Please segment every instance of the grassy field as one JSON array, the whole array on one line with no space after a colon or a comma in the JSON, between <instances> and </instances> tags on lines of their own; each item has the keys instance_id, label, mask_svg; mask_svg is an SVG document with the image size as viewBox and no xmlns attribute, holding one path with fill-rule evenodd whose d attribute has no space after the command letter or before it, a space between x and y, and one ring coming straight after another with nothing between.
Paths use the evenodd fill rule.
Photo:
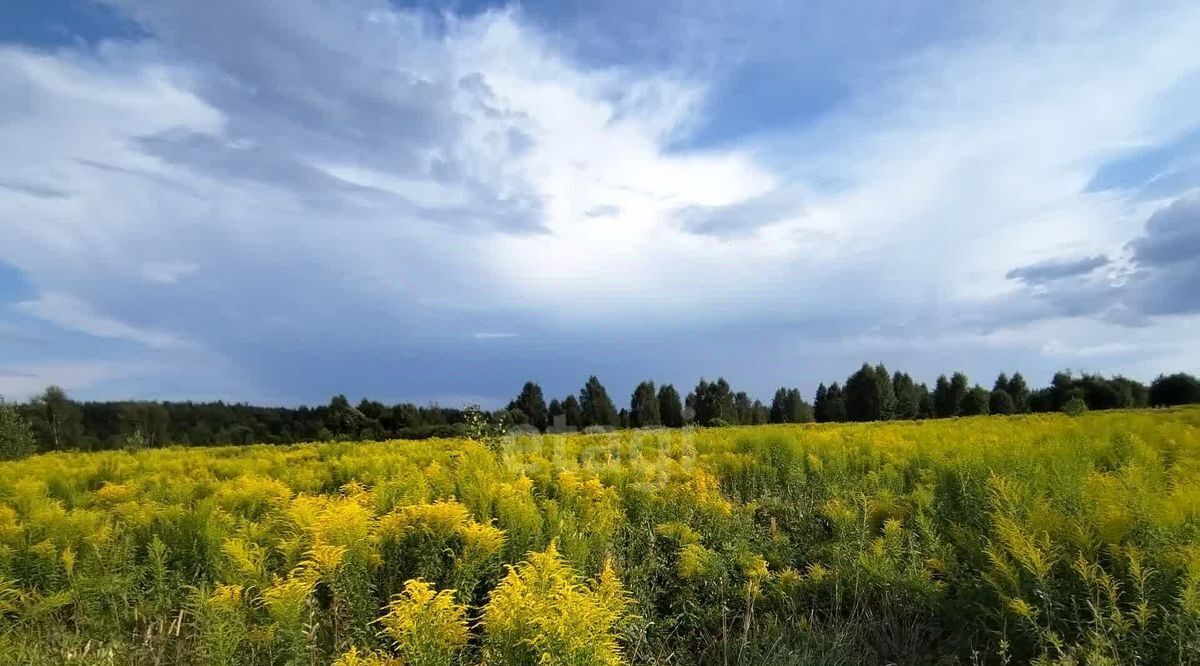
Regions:
<instances>
[{"instance_id":1,"label":"grassy field","mask_svg":"<svg viewBox=\"0 0 1200 666\"><path fill-rule=\"evenodd\" d=\"M53 454L0 464L0 660L7 664L530 664L991 663L1200 664L1200 408L851 425L805 425L536 437L477 442L455 440L173 449L87 454Z\"/></svg>"}]
</instances>

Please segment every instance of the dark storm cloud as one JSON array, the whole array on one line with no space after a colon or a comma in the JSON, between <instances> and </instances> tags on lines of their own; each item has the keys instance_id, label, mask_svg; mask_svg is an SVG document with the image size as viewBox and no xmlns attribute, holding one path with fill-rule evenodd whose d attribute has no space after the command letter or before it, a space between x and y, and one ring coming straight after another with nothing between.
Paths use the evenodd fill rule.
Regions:
<instances>
[{"instance_id":1,"label":"dark storm cloud","mask_svg":"<svg viewBox=\"0 0 1200 666\"><path fill-rule=\"evenodd\" d=\"M401 210L426 216L431 221L521 233L542 231L541 210L535 198L510 182L499 184L472 168L470 150L461 143L464 128L470 121L463 111L477 112L498 123L522 121L500 107L485 78L477 72L458 77L428 44L431 27L420 15L395 14L385 2L364 2L333 6L309 1L211 2L117 0L142 26L169 48L171 57L199 65L195 91L224 116L222 136L170 133L142 137L142 149L159 158L217 176L260 182L299 192L310 203L345 194L348 184L321 171L320 164L352 164L396 177L454 183L470 195L470 201L449 211L411 206ZM514 155L529 149L534 138L512 125L503 134Z\"/></svg>"},{"instance_id":2,"label":"dark storm cloud","mask_svg":"<svg viewBox=\"0 0 1200 666\"><path fill-rule=\"evenodd\" d=\"M1046 377L1059 365L1040 350L1045 338L1075 325L1056 321L1025 335L1022 325L1063 316L1139 325L1159 314L1197 311L1195 261L1179 221L1154 222L1107 271L1075 260L1016 268L1009 310L980 303L971 283L978 237L1007 254L1011 240L994 222L1057 194L1017 179L1012 189L969 189L1001 173L1054 175L1047 165L1093 163L1092 151L1149 129L1130 101L1152 98L1175 72L1149 66L1135 78L1087 75L1094 63L1048 67L1054 91L1009 89L1049 52L1013 47L1011 58L945 43L937 33L976 19L968 5L714 2L528 3L468 17L451 1L445 14L389 0L104 0L139 25L138 38L51 53L13 50L0 77L0 137L35 136L2 180L69 188L71 199L32 201L29 190L0 189L6 222L37 213L0 255L20 260L32 283L20 302L44 302L38 323L39 360L107 359L138 374L126 380L95 379L90 396L214 397L272 402L323 401L333 392L391 400L471 394L504 404L526 378L543 382L548 398L577 391L585 376L597 373L621 401L642 378L673 382L684 392L701 376L720 376L764 399L780 384L815 388L871 360L930 378L953 368L981 378L1001 367ZM1101 93L1118 106L1091 130L1045 143L1023 118L1070 127L1080 102ZM806 215L803 203L840 231L771 247ZM990 143L1020 148L993 158L942 128L989 128ZM1152 35L1135 25L1128 35L1096 42L1131 59ZM941 46L923 66L897 68L898 57ZM199 347L145 349L162 331ZM615 229L589 243L562 243L574 230ZM748 184L766 173L779 188L760 195ZM1043 16L1009 16L999 22L1043 26ZM1083 51L1092 43L1067 40L1051 54ZM515 237L543 233L545 211L554 211L554 236ZM996 108L1011 108L1014 122L993 124ZM1156 52L1173 49L1170 39L1154 39ZM111 337L89 335L104 323Z\"/></svg>"},{"instance_id":3,"label":"dark storm cloud","mask_svg":"<svg viewBox=\"0 0 1200 666\"><path fill-rule=\"evenodd\" d=\"M1100 255L1075 259L1052 259L1012 269L1006 274L1006 278L1019 280L1028 284L1038 284L1059 279L1087 274L1110 263L1107 257Z\"/></svg>"},{"instance_id":4,"label":"dark storm cloud","mask_svg":"<svg viewBox=\"0 0 1200 666\"><path fill-rule=\"evenodd\" d=\"M1151 315L1189 314L1200 312L1200 197L1178 200L1153 214L1148 220L1143 235L1131 241L1128 245L1136 271L1131 280L1133 299L1129 305Z\"/></svg>"},{"instance_id":5,"label":"dark storm cloud","mask_svg":"<svg viewBox=\"0 0 1200 666\"><path fill-rule=\"evenodd\" d=\"M1181 199L1154 213L1146 223L1145 233L1128 244L1128 248L1132 251L1134 263L1147 270L1161 269L1167 266L1183 262L1195 262L1200 260L1200 197L1188 199Z\"/></svg>"},{"instance_id":6,"label":"dark storm cloud","mask_svg":"<svg viewBox=\"0 0 1200 666\"><path fill-rule=\"evenodd\" d=\"M999 316L1023 320L1033 320L1051 317L1097 317L1112 323L1136 326L1146 325L1150 317L1200 313L1200 196L1177 200L1153 213L1146 222L1143 233L1126 244L1129 255L1129 271L1117 282L1093 279L1092 271L1110 263L1105 257L1093 257L1075 260L1045 262L1010 271L1008 277L1021 280L1027 288L1014 294Z\"/></svg>"}]
</instances>

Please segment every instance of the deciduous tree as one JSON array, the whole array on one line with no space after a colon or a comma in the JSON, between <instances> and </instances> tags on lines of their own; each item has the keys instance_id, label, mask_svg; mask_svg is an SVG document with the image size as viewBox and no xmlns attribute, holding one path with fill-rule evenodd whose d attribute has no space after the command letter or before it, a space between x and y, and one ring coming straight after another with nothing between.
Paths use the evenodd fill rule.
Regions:
<instances>
[{"instance_id":1,"label":"deciduous tree","mask_svg":"<svg viewBox=\"0 0 1200 666\"><path fill-rule=\"evenodd\" d=\"M1185 404L1200 403L1200 380L1190 374L1182 373L1177 373L1170 375L1159 375L1152 383L1149 390L1149 401L1152 406L1169 406Z\"/></svg>"},{"instance_id":2,"label":"deciduous tree","mask_svg":"<svg viewBox=\"0 0 1200 666\"><path fill-rule=\"evenodd\" d=\"M1002 415L1015 413L1014 402L1010 394L1004 388L997 388L991 392L989 400L989 410L991 414L998 414Z\"/></svg>"},{"instance_id":3,"label":"deciduous tree","mask_svg":"<svg viewBox=\"0 0 1200 666\"><path fill-rule=\"evenodd\" d=\"M36 447L32 427L21 415L14 405L6 402L0 397L0 460L10 460L19 458L32 454Z\"/></svg>"},{"instance_id":4,"label":"deciduous tree","mask_svg":"<svg viewBox=\"0 0 1200 666\"><path fill-rule=\"evenodd\" d=\"M35 415L33 423L35 430L46 449L59 450L79 447L82 431L82 425L79 408L70 399L62 388L51 385L32 401Z\"/></svg>"},{"instance_id":5,"label":"deciduous tree","mask_svg":"<svg viewBox=\"0 0 1200 666\"><path fill-rule=\"evenodd\" d=\"M959 413L963 416L970 416L987 415L989 412L990 392L981 386L977 385L966 392L960 404L960 409Z\"/></svg>"}]
</instances>

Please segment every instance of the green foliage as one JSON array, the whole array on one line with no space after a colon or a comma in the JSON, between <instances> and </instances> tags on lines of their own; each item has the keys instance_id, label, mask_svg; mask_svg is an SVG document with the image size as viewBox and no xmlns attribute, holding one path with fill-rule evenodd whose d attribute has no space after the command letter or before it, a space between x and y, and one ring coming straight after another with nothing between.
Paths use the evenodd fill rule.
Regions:
<instances>
[{"instance_id":1,"label":"green foliage","mask_svg":"<svg viewBox=\"0 0 1200 666\"><path fill-rule=\"evenodd\" d=\"M936 417L936 406L932 392L930 392L925 384L920 384L917 386L918 402L918 418L924 419Z\"/></svg>"},{"instance_id":2,"label":"green foliage","mask_svg":"<svg viewBox=\"0 0 1200 666\"><path fill-rule=\"evenodd\" d=\"M59 450L78 447L81 441L82 423L79 409L59 386L50 386L31 402L32 422L39 438L47 450Z\"/></svg>"},{"instance_id":3,"label":"green foliage","mask_svg":"<svg viewBox=\"0 0 1200 666\"><path fill-rule=\"evenodd\" d=\"M655 390L655 384L651 381L642 381L635 389L631 397L629 413L629 426L634 427L651 427L664 425L660 410L659 400Z\"/></svg>"},{"instance_id":4,"label":"green foliage","mask_svg":"<svg viewBox=\"0 0 1200 666\"><path fill-rule=\"evenodd\" d=\"M121 431L125 436L127 442L133 442L137 444L134 448L152 447L163 446L168 442L168 437L170 417L169 413L162 404L153 402L132 402L123 404L120 411Z\"/></svg>"},{"instance_id":5,"label":"green foliage","mask_svg":"<svg viewBox=\"0 0 1200 666\"><path fill-rule=\"evenodd\" d=\"M281 662L290 666L302 666L308 663L316 610L312 597L317 581L316 571L300 569L283 579L278 578L262 591L262 601L274 629L275 643L272 647Z\"/></svg>"},{"instance_id":6,"label":"green foliage","mask_svg":"<svg viewBox=\"0 0 1200 666\"><path fill-rule=\"evenodd\" d=\"M241 656L247 637L247 615L244 598L244 588L236 585L220 585L211 593L197 592L194 612L199 624L199 651L203 663L218 666L227 666L242 663Z\"/></svg>"},{"instance_id":7,"label":"green foliage","mask_svg":"<svg viewBox=\"0 0 1200 666\"><path fill-rule=\"evenodd\" d=\"M624 664L618 641L618 625L625 613L628 601L611 564L606 564L596 579L585 585L563 560L552 541L545 552L529 554L527 560L513 567L491 594L482 619L486 632L484 651L485 662L515 666L593 666Z\"/></svg>"},{"instance_id":8,"label":"green foliage","mask_svg":"<svg viewBox=\"0 0 1200 666\"><path fill-rule=\"evenodd\" d=\"M920 415L920 400L921 394L913 380L908 374L897 371L893 376L892 381L894 395L896 400L894 418L901 419L917 419Z\"/></svg>"},{"instance_id":9,"label":"green foliage","mask_svg":"<svg viewBox=\"0 0 1200 666\"><path fill-rule=\"evenodd\" d=\"M517 398L510 403L508 409L513 410L519 410L528 419L528 423L540 431L544 431L548 425L550 416L546 405L541 387L533 382L526 382Z\"/></svg>"},{"instance_id":10,"label":"green foliage","mask_svg":"<svg viewBox=\"0 0 1200 666\"><path fill-rule=\"evenodd\" d=\"M1178 373L1170 375L1161 375L1154 380L1149 388L1148 403L1153 406L1168 406L1200 403L1200 379L1185 373Z\"/></svg>"},{"instance_id":11,"label":"green foliage","mask_svg":"<svg viewBox=\"0 0 1200 666\"><path fill-rule=\"evenodd\" d=\"M0 398L0 460L10 460L24 457L34 452L36 444L35 445L33 430L13 405Z\"/></svg>"},{"instance_id":12,"label":"green foliage","mask_svg":"<svg viewBox=\"0 0 1200 666\"><path fill-rule=\"evenodd\" d=\"M380 620L384 633L394 644L395 650L405 663L414 666L451 666L468 641L469 634L466 618L466 607L456 602L452 591L445 590L437 591L426 582L418 579L408 581L403 592L390 601L387 612Z\"/></svg>"},{"instance_id":13,"label":"green foliage","mask_svg":"<svg viewBox=\"0 0 1200 666\"><path fill-rule=\"evenodd\" d=\"M587 381L579 394L579 409L582 427L593 426L601 426L618 427L620 424L617 410L606 389L600 382L597 377L593 375Z\"/></svg>"},{"instance_id":14,"label":"green foliage","mask_svg":"<svg viewBox=\"0 0 1200 666\"><path fill-rule=\"evenodd\" d=\"M938 378L933 394L933 399L935 410L935 415L939 418L946 418L956 416L960 414L963 400L967 397L969 390L969 383L966 375L960 372L955 372L948 381L944 375Z\"/></svg>"},{"instance_id":15,"label":"green foliage","mask_svg":"<svg viewBox=\"0 0 1200 666\"><path fill-rule=\"evenodd\" d=\"M1108 378L1095 374L1084 373L1078 376L1069 371L1055 373L1050 386L1031 394L1029 404L1034 411L1061 411L1067 402L1075 398L1082 400L1089 409L1114 409L1143 407L1149 405L1150 393L1141 383L1119 376Z\"/></svg>"},{"instance_id":16,"label":"green foliage","mask_svg":"<svg viewBox=\"0 0 1200 666\"><path fill-rule=\"evenodd\" d=\"M1088 411L1087 403L1081 397L1072 397L1063 404L1061 411L1066 414L1072 416L1077 416Z\"/></svg>"},{"instance_id":17,"label":"green foliage","mask_svg":"<svg viewBox=\"0 0 1200 666\"><path fill-rule=\"evenodd\" d=\"M819 422L839 422L847 420L845 397L838 383L834 382L826 389L823 383L819 386L814 399L814 412L815 420Z\"/></svg>"},{"instance_id":18,"label":"green foliage","mask_svg":"<svg viewBox=\"0 0 1200 666\"><path fill-rule=\"evenodd\" d=\"M578 430L584 427L582 411L578 399L573 395L568 395L562 403L563 410L566 420L567 425Z\"/></svg>"},{"instance_id":19,"label":"green foliage","mask_svg":"<svg viewBox=\"0 0 1200 666\"><path fill-rule=\"evenodd\" d=\"M1005 389L1001 388L997 388L990 393L989 400L989 413L993 414L1002 415L1013 414L1016 410L1016 405L1010 393Z\"/></svg>"},{"instance_id":20,"label":"green foliage","mask_svg":"<svg viewBox=\"0 0 1200 666\"><path fill-rule=\"evenodd\" d=\"M737 418L734 403L734 394L728 382L723 378L719 378L714 382L709 382L702 378L695 388L687 397L685 401L686 406L692 410L694 422L703 425L710 425L715 419L727 423L737 423Z\"/></svg>"},{"instance_id":21,"label":"green foliage","mask_svg":"<svg viewBox=\"0 0 1200 666\"><path fill-rule=\"evenodd\" d=\"M670 384L664 384L659 389L657 398L662 425L673 428L678 428L684 425L682 400L677 390Z\"/></svg>"},{"instance_id":22,"label":"green foliage","mask_svg":"<svg viewBox=\"0 0 1200 666\"><path fill-rule=\"evenodd\" d=\"M144 401L74 402L60 388L50 387L31 402L16 406L19 414L32 426L37 451L157 448L162 446L368 440L480 437L479 411L404 403L389 405L363 398L355 407L344 395L334 396L326 406L271 409L242 404ZM717 419L736 425L814 421L825 422L951 417L959 415L969 389L965 375L956 372L949 380L941 376L933 392L901 371L888 377L884 366L864 366L849 378L850 395L837 383L819 385L810 408L794 387L777 391L769 408L744 391L735 392L722 378L713 383L702 380L684 404L674 387L664 384L655 394L653 381L640 383L631 397L629 408L617 410L604 387L592 376L579 394L546 404L539 385L527 381L518 396L503 409L483 416L484 420L516 435L543 432L560 414L574 430L643 427L683 427L686 423L705 424ZM999 376L992 388L1012 397L1012 413L1057 412L1072 397L1082 398L1090 410L1135 408L1200 402L1200 381L1185 373L1159 377L1151 388L1122 376L1075 375L1068 371L1056 373L1050 386L1031 392L1020 374Z\"/></svg>"},{"instance_id":23,"label":"green foliage","mask_svg":"<svg viewBox=\"0 0 1200 666\"><path fill-rule=\"evenodd\" d=\"M39 666L66 663L292 666L318 664L714 664L1193 663L1200 652L1200 407L911 422L633 430L602 435L513 438L499 452L467 439L143 450L47 454L0 463L0 652L8 662Z\"/></svg>"},{"instance_id":24,"label":"green foliage","mask_svg":"<svg viewBox=\"0 0 1200 666\"><path fill-rule=\"evenodd\" d=\"M964 395L959 407L959 414L963 416L976 416L989 414L991 393L982 387L977 385L971 389Z\"/></svg>"},{"instance_id":25,"label":"green foliage","mask_svg":"<svg viewBox=\"0 0 1200 666\"><path fill-rule=\"evenodd\" d=\"M332 398L328 407L327 426L334 436L343 439L356 439L367 424L367 417L359 410L351 405L344 395L337 395Z\"/></svg>"},{"instance_id":26,"label":"green foliage","mask_svg":"<svg viewBox=\"0 0 1200 666\"><path fill-rule=\"evenodd\" d=\"M1018 372L1011 377L1003 388L1009 393L1013 400L1014 406L1014 413L1025 413L1030 411L1030 391L1023 376Z\"/></svg>"},{"instance_id":27,"label":"green foliage","mask_svg":"<svg viewBox=\"0 0 1200 666\"><path fill-rule=\"evenodd\" d=\"M813 408L803 400L799 389L783 387L777 390L772 401L769 414L769 423L798 423L814 421ZM751 423L743 420L744 425Z\"/></svg>"},{"instance_id":28,"label":"green foliage","mask_svg":"<svg viewBox=\"0 0 1200 666\"><path fill-rule=\"evenodd\" d=\"M852 421L874 421L890 419L894 416L896 401L892 379L885 367L881 364L873 368L864 363L860 369L848 378L845 387L845 416Z\"/></svg>"},{"instance_id":29,"label":"green foliage","mask_svg":"<svg viewBox=\"0 0 1200 666\"><path fill-rule=\"evenodd\" d=\"M489 415L482 411L478 405L472 404L466 406L463 411L464 419L464 435L471 440L495 444L497 439L504 436L507 430L504 415Z\"/></svg>"}]
</instances>

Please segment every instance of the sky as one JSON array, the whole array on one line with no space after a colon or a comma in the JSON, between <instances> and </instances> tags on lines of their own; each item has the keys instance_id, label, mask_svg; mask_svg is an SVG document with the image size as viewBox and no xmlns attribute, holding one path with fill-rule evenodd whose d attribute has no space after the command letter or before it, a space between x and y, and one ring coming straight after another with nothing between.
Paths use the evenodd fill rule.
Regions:
<instances>
[{"instance_id":1,"label":"sky","mask_svg":"<svg viewBox=\"0 0 1200 666\"><path fill-rule=\"evenodd\" d=\"M1200 371L1200 4L1193 2L845 2L711 1L389 2L385 0L47 0L0 3L0 395L23 400L53 382L78 399L217 399L286 405L324 402L337 393L386 401L503 404L531 379L551 397L573 393L594 373L621 403L642 378L688 387L718 376L766 401L778 386L799 386L810 400L817 383L841 380L866 360L909 372L921 382L958 369L987 386L998 372L1021 371L1036 386L1060 369L1120 374L1147 381L1164 372Z\"/></svg>"}]
</instances>

